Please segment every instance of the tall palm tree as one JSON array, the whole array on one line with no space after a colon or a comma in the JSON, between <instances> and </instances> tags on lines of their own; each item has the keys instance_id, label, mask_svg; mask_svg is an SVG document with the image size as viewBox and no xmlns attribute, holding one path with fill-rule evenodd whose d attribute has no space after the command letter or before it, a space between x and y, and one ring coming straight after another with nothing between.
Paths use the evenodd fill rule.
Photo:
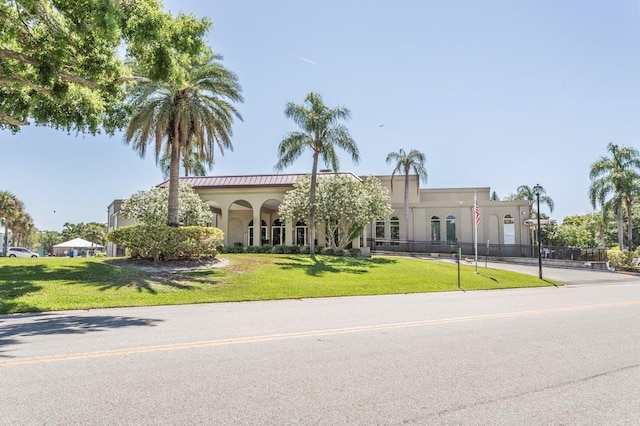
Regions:
<instances>
[{"instance_id":1,"label":"tall palm tree","mask_svg":"<svg viewBox=\"0 0 640 426\"><path fill-rule=\"evenodd\" d=\"M413 171L422 182L426 183L428 179L427 171L424 165L426 158L425 154L412 148L408 154L401 148L398 152L390 152L386 158L386 163L395 162L395 167L392 173L391 180L391 189L393 192L393 178L397 172L404 174L404 239L406 242L409 238L409 208L408 204L409 196L409 174ZM419 193L419 184L417 189Z\"/></svg>"},{"instance_id":2,"label":"tall palm tree","mask_svg":"<svg viewBox=\"0 0 640 426\"><path fill-rule=\"evenodd\" d=\"M31 238L35 232L35 226L32 218L30 214L23 210L14 220L11 225L14 243L14 245L21 246L30 246L29 242Z\"/></svg>"},{"instance_id":3,"label":"tall palm tree","mask_svg":"<svg viewBox=\"0 0 640 426\"><path fill-rule=\"evenodd\" d=\"M203 159L199 157L197 151L183 151L181 154L181 165L184 171L184 176L206 176L209 169L211 169L214 163L213 158L210 160ZM164 152L159 160L159 164L162 174L165 179L168 178L170 170L171 151L170 149L164 151Z\"/></svg>"},{"instance_id":4,"label":"tall palm tree","mask_svg":"<svg viewBox=\"0 0 640 426\"><path fill-rule=\"evenodd\" d=\"M236 75L227 69L219 62L221 56L209 55L193 61L189 66L185 67L185 77L183 81L153 82L142 85L134 95L132 104L134 109L126 130L125 139L143 158L149 145L153 145L157 162L161 153L166 150L171 151L169 176L168 226L178 226L178 188L180 161L180 154L186 152L197 152L198 157L206 161L212 161L216 144L223 153L225 148L232 150L231 137L234 117L243 120L231 102L242 102L241 89Z\"/></svg>"},{"instance_id":5,"label":"tall palm tree","mask_svg":"<svg viewBox=\"0 0 640 426\"><path fill-rule=\"evenodd\" d=\"M640 152L634 148L622 146L610 142L607 146L607 150L611 155L601 157L591 165L589 174L591 181L588 193L593 208L600 204L603 209L607 208L607 203L616 210L618 221L618 239L620 250L624 248L623 240L622 213L625 206L627 214L627 229L628 249L632 251L632 209L633 201L640 191Z\"/></svg>"},{"instance_id":6,"label":"tall palm tree","mask_svg":"<svg viewBox=\"0 0 640 426\"><path fill-rule=\"evenodd\" d=\"M510 200L524 200L528 201L529 205L529 215L532 216L534 211L533 204L537 201L537 197L533 188L526 185L522 185L517 188L516 194L510 194L509 196L505 197L505 201ZM553 200L550 196L546 195L546 190L540 186L540 202L546 204L551 212L553 212L555 205ZM539 215L541 213L536 211L536 215Z\"/></svg>"},{"instance_id":7,"label":"tall palm tree","mask_svg":"<svg viewBox=\"0 0 640 426\"><path fill-rule=\"evenodd\" d=\"M348 152L355 164L359 161L359 152L355 142L344 125L339 122L350 118L350 111L343 107L330 108L325 105L320 95L310 91L305 98L303 106L290 102L286 103L285 116L291 119L300 127L300 131L294 131L285 136L280 143L278 149L279 159L275 167L276 170L282 170L294 162L308 148L312 151L313 159L310 188L309 211L310 255L315 255L315 201L318 161L320 156L326 164L330 165L334 172L339 171L339 161L336 151L336 147Z\"/></svg>"},{"instance_id":8,"label":"tall palm tree","mask_svg":"<svg viewBox=\"0 0 640 426\"><path fill-rule=\"evenodd\" d=\"M3 255L5 255L8 248L8 232L12 223L20 214L24 207L23 203L12 193L7 191L0 191L0 217L3 221L4 227Z\"/></svg>"}]
</instances>

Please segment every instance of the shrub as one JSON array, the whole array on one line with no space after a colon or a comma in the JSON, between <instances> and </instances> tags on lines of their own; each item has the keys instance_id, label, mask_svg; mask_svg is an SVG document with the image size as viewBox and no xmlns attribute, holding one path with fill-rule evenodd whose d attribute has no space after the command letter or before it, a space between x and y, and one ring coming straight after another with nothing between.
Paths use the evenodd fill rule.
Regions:
<instances>
[{"instance_id":1,"label":"shrub","mask_svg":"<svg viewBox=\"0 0 640 426\"><path fill-rule=\"evenodd\" d=\"M628 269L632 269L634 265L633 266L634 253L626 250L617 249L613 249L607 250L607 257L610 266L618 270Z\"/></svg>"},{"instance_id":2,"label":"shrub","mask_svg":"<svg viewBox=\"0 0 640 426\"><path fill-rule=\"evenodd\" d=\"M108 240L120 246L125 246L131 257L159 260L195 259L205 257L215 257L224 235L220 229L211 227L190 226L182 227L171 227L164 225L138 225L119 228L106 235Z\"/></svg>"},{"instance_id":3,"label":"shrub","mask_svg":"<svg viewBox=\"0 0 640 426\"><path fill-rule=\"evenodd\" d=\"M300 254L300 247L298 246L285 246L285 254Z\"/></svg>"},{"instance_id":4,"label":"shrub","mask_svg":"<svg viewBox=\"0 0 640 426\"><path fill-rule=\"evenodd\" d=\"M349 249L349 255L354 258L357 258L361 256L361 249L357 248L353 248Z\"/></svg>"},{"instance_id":5,"label":"shrub","mask_svg":"<svg viewBox=\"0 0 640 426\"><path fill-rule=\"evenodd\" d=\"M259 247L260 249L260 253L271 253L273 248L273 246L269 245L263 245Z\"/></svg>"},{"instance_id":6,"label":"shrub","mask_svg":"<svg viewBox=\"0 0 640 426\"><path fill-rule=\"evenodd\" d=\"M286 247L288 246L282 245L275 245L274 247L273 245L271 252L275 254L284 254L286 251Z\"/></svg>"},{"instance_id":7,"label":"shrub","mask_svg":"<svg viewBox=\"0 0 640 426\"><path fill-rule=\"evenodd\" d=\"M321 249L321 254L326 255L332 256L335 255L335 252L334 248L330 247L325 247Z\"/></svg>"},{"instance_id":8,"label":"shrub","mask_svg":"<svg viewBox=\"0 0 640 426\"><path fill-rule=\"evenodd\" d=\"M299 246L299 253L302 254L310 254L310 246Z\"/></svg>"}]
</instances>

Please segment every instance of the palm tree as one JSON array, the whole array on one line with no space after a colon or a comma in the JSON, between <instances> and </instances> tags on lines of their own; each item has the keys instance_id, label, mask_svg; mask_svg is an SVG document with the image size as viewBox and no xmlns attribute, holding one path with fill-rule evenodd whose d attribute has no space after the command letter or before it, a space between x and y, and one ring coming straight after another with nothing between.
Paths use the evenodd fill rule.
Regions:
<instances>
[{"instance_id":1,"label":"palm tree","mask_svg":"<svg viewBox=\"0 0 640 426\"><path fill-rule=\"evenodd\" d=\"M211 160L201 159L198 155L197 151L190 151L188 152L182 152L181 157L181 164L184 171L184 176L206 176L209 169L211 169L214 163L213 158ZM164 152L159 160L159 164L162 174L165 179L168 178L170 170L171 150L166 148Z\"/></svg>"},{"instance_id":2,"label":"palm tree","mask_svg":"<svg viewBox=\"0 0 640 426\"><path fill-rule=\"evenodd\" d=\"M153 145L157 162L162 151L170 151L168 218L168 226L178 226L178 188L180 161L180 154L186 152L197 152L199 158L209 162L213 160L213 155L216 144L222 153L226 149L232 149L231 139L233 118L243 119L231 102L242 102L241 89L236 76L219 62L220 56L210 55L193 62L186 68L184 81L154 82L143 84L134 95L132 104L134 109L126 130L125 140L144 158L148 145Z\"/></svg>"},{"instance_id":3,"label":"palm tree","mask_svg":"<svg viewBox=\"0 0 640 426\"><path fill-rule=\"evenodd\" d=\"M339 168L339 161L336 151L336 147L340 148L347 152L356 164L359 160L359 153L356 143L350 135L347 128L338 121L350 119L350 111L343 107L329 108L324 104L320 95L310 91L304 99L305 104L299 105L292 102L287 103L285 109L285 116L291 119L300 127L300 131L290 132L280 143L278 149L279 159L275 167L276 170L282 170L299 158L306 148L311 149L313 156L313 162L310 187L309 206L310 255L315 255L315 197L318 161L321 156L325 163L331 166L335 173Z\"/></svg>"},{"instance_id":4,"label":"palm tree","mask_svg":"<svg viewBox=\"0 0 640 426\"><path fill-rule=\"evenodd\" d=\"M31 215L25 211L21 211L15 218L11 225L14 243L14 245L23 246L27 247L31 245L29 242L36 230Z\"/></svg>"},{"instance_id":5,"label":"palm tree","mask_svg":"<svg viewBox=\"0 0 640 426\"><path fill-rule=\"evenodd\" d=\"M395 167L392 173L391 180L391 189L393 192L393 178L396 173L400 173L404 174L404 240L408 242L409 236L409 208L408 204L409 194L409 175L412 170L417 175L422 182L426 183L428 178L427 171L424 165L426 158L422 152L413 149L407 154L402 148L397 152L392 152L387 155L386 163L395 162ZM417 189L419 193L419 184Z\"/></svg>"},{"instance_id":6,"label":"palm tree","mask_svg":"<svg viewBox=\"0 0 640 426\"><path fill-rule=\"evenodd\" d=\"M524 200L528 201L529 205L529 215L532 216L534 211L533 206L535 201L537 201L537 197L533 188L532 188L527 185L522 185L517 188L516 194L511 194L504 199L505 201L510 200ZM540 186L540 202L546 204L551 212L553 212L555 206L554 202L550 196L546 195L546 190ZM539 215L541 213L536 211L536 215Z\"/></svg>"},{"instance_id":7,"label":"palm tree","mask_svg":"<svg viewBox=\"0 0 640 426\"><path fill-rule=\"evenodd\" d=\"M5 255L8 248L8 232L12 223L20 214L24 207L23 203L13 194L7 191L0 191L0 217L3 221L4 227L3 255Z\"/></svg>"},{"instance_id":8,"label":"palm tree","mask_svg":"<svg viewBox=\"0 0 640 426\"><path fill-rule=\"evenodd\" d=\"M624 249L623 238L623 208L626 207L627 217L627 227L628 249L632 251L632 209L633 201L640 191L640 153L635 148L622 146L610 142L607 146L607 150L612 156L603 156L591 165L589 174L591 181L588 193L593 208L600 204L604 210L611 206L617 214L618 222L618 241L620 249Z\"/></svg>"}]
</instances>

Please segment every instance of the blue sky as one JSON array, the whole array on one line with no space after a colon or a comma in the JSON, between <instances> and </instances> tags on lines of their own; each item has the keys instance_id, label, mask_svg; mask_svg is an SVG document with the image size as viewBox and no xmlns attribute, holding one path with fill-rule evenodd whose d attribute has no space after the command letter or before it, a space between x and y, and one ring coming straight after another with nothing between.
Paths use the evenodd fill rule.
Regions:
<instances>
[{"instance_id":1,"label":"blue sky","mask_svg":"<svg viewBox=\"0 0 640 426\"><path fill-rule=\"evenodd\" d=\"M341 169L361 174L390 174L393 168L384 161L390 151L417 149L427 154L428 188L488 186L502 197L514 192L519 185L540 183L557 204L552 216L560 222L565 216L592 212L587 197L589 165L605 153L608 142L640 148L640 3L628 0L598 1L375 1L205 1L165 1L166 9L210 17L215 25L208 38L212 47L224 56L225 65L238 74L246 101L238 107L245 120L234 125L233 151L217 156L212 175L273 173L280 139L295 127L282 113L287 100L300 103L309 91L319 92L329 106L346 106L352 111L352 119L346 123L361 152L361 161L354 165L347 156L341 157ZM143 159L123 142L122 136L78 136L44 128L26 127L17 135L1 132L0 188L15 193L25 204L39 229L60 230L65 222L105 222L108 204L163 181L152 155ZM301 158L285 172L310 172L311 153Z\"/></svg>"}]
</instances>

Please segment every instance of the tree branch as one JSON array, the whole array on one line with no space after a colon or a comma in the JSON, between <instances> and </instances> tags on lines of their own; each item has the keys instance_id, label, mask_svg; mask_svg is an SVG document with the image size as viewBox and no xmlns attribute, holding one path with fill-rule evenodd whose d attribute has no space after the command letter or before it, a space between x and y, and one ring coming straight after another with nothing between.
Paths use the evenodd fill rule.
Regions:
<instances>
[{"instance_id":1,"label":"tree branch","mask_svg":"<svg viewBox=\"0 0 640 426\"><path fill-rule=\"evenodd\" d=\"M0 59L13 59L37 67L42 66L42 61L32 57L7 49L0 49ZM64 80L76 83L92 89L102 89L102 86L94 82L68 72L56 69L55 74ZM50 94L51 90L34 84L23 78L13 76L14 81L8 80L0 80L0 84L10 82L23 84L39 92L43 93ZM145 77L139 76L123 76L118 78L113 82L117 83L132 82L141 83L139 82L146 83L151 82L151 80Z\"/></svg>"},{"instance_id":2,"label":"tree branch","mask_svg":"<svg viewBox=\"0 0 640 426\"><path fill-rule=\"evenodd\" d=\"M51 89L41 86L35 84L20 76L13 76L10 78L0 78L0 85L19 84L24 85L32 89L37 92L49 95L51 94Z\"/></svg>"},{"instance_id":3,"label":"tree branch","mask_svg":"<svg viewBox=\"0 0 640 426\"><path fill-rule=\"evenodd\" d=\"M42 66L42 61L39 60L8 49L0 49L0 59L13 59L37 67ZM102 87L94 82L62 70L56 70L55 73L58 77L68 81L77 83L86 87L94 89L99 89Z\"/></svg>"},{"instance_id":4,"label":"tree branch","mask_svg":"<svg viewBox=\"0 0 640 426\"><path fill-rule=\"evenodd\" d=\"M26 126L31 124L28 121L24 120L17 120L1 112L0 113L0 120L2 120L10 124L10 125L19 126Z\"/></svg>"},{"instance_id":5,"label":"tree branch","mask_svg":"<svg viewBox=\"0 0 640 426\"><path fill-rule=\"evenodd\" d=\"M124 77L116 78L115 83L133 82L148 83L152 81L148 78L140 76L122 76Z\"/></svg>"}]
</instances>

